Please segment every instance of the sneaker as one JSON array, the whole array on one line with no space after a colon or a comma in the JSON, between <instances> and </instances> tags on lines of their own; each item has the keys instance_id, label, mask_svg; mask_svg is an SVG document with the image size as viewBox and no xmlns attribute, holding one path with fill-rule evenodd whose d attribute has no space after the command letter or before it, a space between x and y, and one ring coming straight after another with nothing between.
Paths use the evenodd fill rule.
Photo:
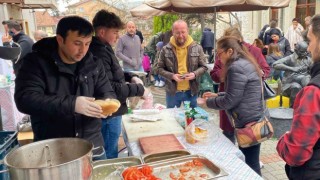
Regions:
<instances>
[{"instance_id":1,"label":"sneaker","mask_svg":"<svg viewBox=\"0 0 320 180\"><path fill-rule=\"evenodd\" d=\"M156 81L154 85L155 87L159 87L160 82L158 81Z\"/></svg>"},{"instance_id":2,"label":"sneaker","mask_svg":"<svg viewBox=\"0 0 320 180\"><path fill-rule=\"evenodd\" d=\"M158 87L162 87L166 84L165 83L164 81L160 81L160 84L159 82Z\"/></svg>"}]
</instances>

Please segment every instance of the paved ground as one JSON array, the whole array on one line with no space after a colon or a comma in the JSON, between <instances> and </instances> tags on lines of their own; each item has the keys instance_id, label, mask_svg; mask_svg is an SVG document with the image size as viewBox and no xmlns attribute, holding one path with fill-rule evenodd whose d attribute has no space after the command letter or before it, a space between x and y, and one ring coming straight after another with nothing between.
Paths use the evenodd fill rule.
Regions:
<instances>
[{"instance_id":1,"label":"paved ground","mask_svg":"<svg viewBox=\"0 0 320 180\"><path fill-rule=\"evenodd\" d=\"M285 180L289 179L286 176L284 168L285 163L284 162L278 155L276 151L277 139L273 138L275 139L272 139L262 143L260 157L260 161L264 164L262 170L262 175L265 180ZM159 88L151 86L148 88L150 88L153 94L154 98L154 103L158 103L165 104L165 95L164 88ZM218 116L217 111L210 109L206 109L209 113L215 116ZM125 146L123 142L123 139L121 137L119 144L119 149L123 149ZM122 151L121 156L126 156L126 150ZM216 119L214 124L219 124L218 119Z\"/></svg>"}]
</instances>

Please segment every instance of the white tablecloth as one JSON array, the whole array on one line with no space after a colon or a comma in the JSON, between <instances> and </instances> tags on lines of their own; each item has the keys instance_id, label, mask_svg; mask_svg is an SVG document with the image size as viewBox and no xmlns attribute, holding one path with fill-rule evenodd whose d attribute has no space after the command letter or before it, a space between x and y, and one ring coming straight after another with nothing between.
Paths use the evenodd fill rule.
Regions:
<instances>
[{"instance_id":1,"label":"white tablecloth","mask_svg":"<svg viewBox=\"0 0 320 180\"><path fill-rule=\"evenodd\" d=\"M213 162L224 169L229 175L218 179L227 179L233 180L237 179L241 180L262 179L259 175L254 172L250 167L245 164L244 160L245 158L241 151L224 136L216 125L213 125L215 130L217 130L218 134L217 138L212 138L210 142L204 145L192 145L187 143L184 136L177 137L178 139L187 149L191 154L197 154L202 155L206 157ZM141 150L138 142L133 142L129 143L127 139L127 134L123 127L123 136L130 155L138 156L143 154Z\"/></svg>"},{"instance_id":2,"label":"white tablecloth","mask_svg":"<svg viewBox=\"0 0 320 180\"><path fill-rule=\"evenodd\" d=\"M6 131L15 131L17 123L21 120L24 115L17 110L16 105L14 99L14 83L12 83L12 84L5 86L0 87L0 101L1 113L3 130Z\"/></svg>"}]
</instances>

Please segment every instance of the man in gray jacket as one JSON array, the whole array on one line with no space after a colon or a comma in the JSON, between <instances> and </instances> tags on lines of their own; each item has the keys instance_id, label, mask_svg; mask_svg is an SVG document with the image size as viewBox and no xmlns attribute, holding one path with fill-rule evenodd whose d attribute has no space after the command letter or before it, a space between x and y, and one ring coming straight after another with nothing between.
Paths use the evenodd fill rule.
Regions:
<instances>
[{"instance_id":1,"label":"man in gray jacket","mask_svg":"<svg viewBox=\"0 0 320 180\"><path fill-rule=\"evenodd\" d=\"M197 103L196 101L199 90L199 84L196 79L199 78L204 74L207 69L204 55L202 47L200 45L193 41L192 37L188 34L188 28L186 22L182 20L177 20L179 21L174 22L172 30L173 35L170 39L170 42L165 46L163 48L160 53L158 65L159 70L159 74L165 78L166 84L166 103L168 108L179 107L181 106L181 102L186 101L190 101L190 107L196 107Z\"/></svg>"},{"instance_id":2,"label":"man in gray jacket","mask_svg":"<svg viewBox=\"0 0 320 180\"><path fill-rule=\"evenodd\" d=\"M142 64L143 50L141 46L140 38L136 34L136 27L134 23L135 22L129 21L126 26L127 33L119 38L118 43L116 47L116 56L122 60L123 60L123 67L124 71L128 72L129 71L143 71Z\"/></svg>"}]
</instances>

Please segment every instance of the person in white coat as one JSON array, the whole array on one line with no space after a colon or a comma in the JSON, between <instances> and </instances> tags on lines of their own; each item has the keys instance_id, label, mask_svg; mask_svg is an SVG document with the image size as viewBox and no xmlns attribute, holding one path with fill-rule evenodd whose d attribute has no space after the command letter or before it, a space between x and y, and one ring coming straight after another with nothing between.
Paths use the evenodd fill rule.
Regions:
<instances>
[{"instance_id":1,"label":"person in white coat","mask_svg":"<svg viewBox=\"0 0 320 180\"><path fill-rule=\"evenodd\" d=\"M288 30L285 35L285 38L288 39L289 43L290 43L291 51L294 51L295 45L298 42L303 41L302 33L304 30L303 26L299 23L299 19L298 18L294 18L292 21L292 25L288 28Z\"/></svg>"}]
</instances>

